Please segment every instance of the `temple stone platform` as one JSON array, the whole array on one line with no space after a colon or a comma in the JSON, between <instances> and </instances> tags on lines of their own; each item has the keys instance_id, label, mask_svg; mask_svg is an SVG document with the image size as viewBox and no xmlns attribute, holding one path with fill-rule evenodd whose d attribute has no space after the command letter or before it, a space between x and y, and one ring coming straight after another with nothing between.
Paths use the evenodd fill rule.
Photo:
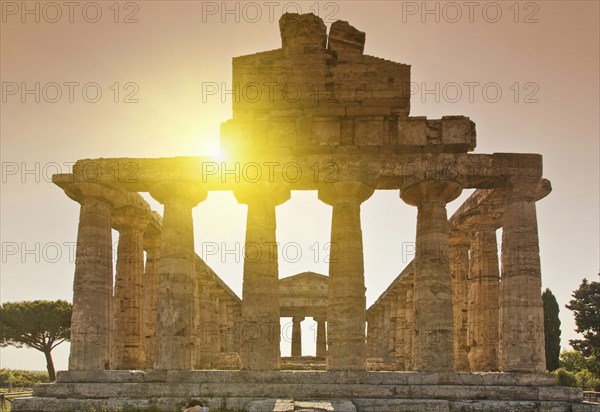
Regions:
<instances>
[{"instance_id":1,"label":"temple stone platform","mask_svg":"<svg viewBox=\"0 0 600 412\"><path fill-rule=\"evenodd\" d=\"M206 402L211 411L275 411L279 410L332 411L490 411L600 411L600 406L583 403L581 389L556 386L555 376L545 374L497 373L457 373L334 371L195 371L153 370L149 371L77 371L59 372L56 383L36 385L33 397L16 400L13 405L14 412L53 411L129 411L137 410L178 411L193 398Z\"/></svg>"}]
</instances>

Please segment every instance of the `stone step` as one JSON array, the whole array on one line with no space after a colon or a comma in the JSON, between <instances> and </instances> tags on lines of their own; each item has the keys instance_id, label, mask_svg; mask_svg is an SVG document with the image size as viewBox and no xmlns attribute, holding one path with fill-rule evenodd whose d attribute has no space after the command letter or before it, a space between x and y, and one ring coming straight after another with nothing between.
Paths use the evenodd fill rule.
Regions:
<instances>
[{"instance_id":1,"label":"stone step","mask_svg":"<svg viewBox=\"0 0 600 412\"><path fill-rule=\"evenodd\" d=\"M89 398L96 399L116 397L133 398L156 398L172 396L181 397L219 397L292 398L297 399L310 398L321 399L368 398L391 399L413 399L478 400L482 399L543 401L582 401L582 393L580 389L563 387L455 385L406 385L327 383L266 383L249 381L245 383L214 382L200 383L176 382L156 383L64 383L35 385L34 396L45 397L76 398Z\"/></svg>"},{"instance_id":2,"label":"stone step","mask_svg":"<svg viewBox=\"0 0 600 412\"><path fill-rule=\"evenodd\" d=\"M304 383L309 382L313 384L323 383L391 385L461 385L504 386L556 386L556 376L549 374L510 373L487 372L477 373L449 372L444 373L436 372L421 372L379 371L375 372L359 371L249 371L201 370L183 371L171 370L127 371L64 371L58 372L57 382L72 383L135 383L150 382L221 383Z\"/></svg>"},{"instance_id":3,"label":"stone step","mask_svg":"<svg viewBox=\"0 0 600 412\"><path fill-rule=\"evenodd\" d=\"M522 412L600 412L600 405L578 403L542 401L538 402L527 401L465 400L450 401L444 400L414 399L388 399L354 398L350 400L327 400L334 406L339 406L333 411L348 412L424 412L478 412L499 411ZM141 410L150 409L165 412L180 412L183 407L191 398L184 398L166 397L155 400L118 398L106 399L63 399L34 397L17 399L12 406L12 412L74 412L97 411L109 412L127 410ZM209 411L225 411L274 412L268 407L275 404L276 399L263 399L235 397L231 398L201 398L209 407ZM346 402L351 402L355 409L349 406ZM348 405L345 410L340 407Z\"/></svg>"}]
</instances>

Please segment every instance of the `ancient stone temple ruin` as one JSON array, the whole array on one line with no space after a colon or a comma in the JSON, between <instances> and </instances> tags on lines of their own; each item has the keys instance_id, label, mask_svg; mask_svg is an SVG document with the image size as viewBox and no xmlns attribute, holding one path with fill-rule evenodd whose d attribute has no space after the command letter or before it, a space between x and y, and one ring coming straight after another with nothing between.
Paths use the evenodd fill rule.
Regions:
<instances>
[{"instance_id":1,"label":"ancient stone temple ruin","mask_svg":"<svg viewBox=\"0 0 600 412\"><path fill-rule=\"evenodd\" d=\"M465 116L447 116L437 119L409 116L410 66L364 54L365 34L343 21L333 23L328 32L322 20L313 15L285 14L280 21L282 48L233 59L233 83L237 89L232 119L222 124L221 143L226 158L207 157L86 159L77 161L72 174L54 176L54 183L80 205L69 371L59 372L57 383L37 385L33 397L15 402L14 411L138 408L174 412L193 399L203 400L214 410L282 411L303 410L369 411L590 410L579 389L558 387L553 376L545 373L543 317L536 203L551 192L550 182L543 178L541 155L508 153L476 154L475 124ZM417 210L415 258L370 308L366 306L360 207L377 190L392 190ZM275 209L290 198L291 190L313 190L332 210L331 243L336 246L337 258L330 261L328 277L310 272L279 280ZM192 209L212 191L232 191L239 203L247 205L246 245L253 244L252 259L245 255L242 296L238 297L194 251ZM307 316L318 320L317 356L309 362L296 361L301 356L300 323ZM292 357L282 360L280 353L280 317L293 317ZM466 202L448 219L446 205L467 189L476 189ZM147 192L165 207L161 218L138 193ZM113 275L111 228L119 231L116 271ZM502 229L501 252L496 242L496 230Z\"/></svg>"}]
</instances>

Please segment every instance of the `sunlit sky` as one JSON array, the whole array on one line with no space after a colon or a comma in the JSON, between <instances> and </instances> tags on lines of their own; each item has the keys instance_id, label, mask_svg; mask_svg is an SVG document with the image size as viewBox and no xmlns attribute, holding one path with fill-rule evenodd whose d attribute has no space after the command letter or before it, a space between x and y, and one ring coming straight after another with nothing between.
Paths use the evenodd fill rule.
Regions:
<instances>
[{"instance_id":1,"label":"sunlit sky","mask_svg":"<svg viewBox=\"0 0 600 412\"><path fill-rule=\"evenodd\" d=\"M477 123L477 153L510 152L543 154L544 176L552 181L553 193L537 204L543 281L555 294L561 308L563 348L575 337L573 315L564 306L583 278L598 280L599 260L599 37L599 2L591 1L503 2L427 2L392 1L288 2L226 2L210 2L174 0L121 2L76 3L70 16L68 2L27 2L33 13L22 13L23 2L2 1L0 56L2 95L0 121L2 174L1 197L1 232L2 254L0 301L72 298L74 263L69 254L76 240L79 206L49 181L54 172L70 173L70 165L81 158L217 155L220 123L231 117L231 96L203 96L203 86L216 83L221 88L231 88L231 57L280 48L278 20L283 10L319 13L328 23L344 19L368 34L364 53L411 65L412 79L418 89L411 102L411 115L438 118L444 115L467 115ZM376 192L362 207L367 305L372 304L413 257L403 252L415 237L416 209L401 202L397 191ZM316 192L293 192L291 200L277 208L277 237L282 246L291 245L294 254L279 259L280 278L308 270L328 274L325 245L329 241L331 209L317 199ZM241 297L243 259L240 253L224 253L244 244L246 206L238 204L230 192L214 192L193 211L197 254L217 245L219 252L204 259ZM0 348L0 367L41 370L46 367L43 354L31 349ZM314 354L314 333L311 320L303 323L305 354ZM57 370L67 368L68 343L53 351ZM451 214L471 192L467 190L447 207ZM281 354L289 354L290 344L284 340ZM466 83L477 82L471 97ZM163 207L152 201L153 207L161 213ZM303 256L296 260L297 243ZM36 23L35 3L40 9ZM463 95L456 96L456 83Z\"/></svg>"}]
</instances>

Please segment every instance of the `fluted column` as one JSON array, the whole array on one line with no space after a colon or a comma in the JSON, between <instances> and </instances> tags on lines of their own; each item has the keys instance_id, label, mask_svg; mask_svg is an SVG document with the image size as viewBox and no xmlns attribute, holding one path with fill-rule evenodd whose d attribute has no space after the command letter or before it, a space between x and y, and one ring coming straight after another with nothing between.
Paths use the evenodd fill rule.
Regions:
<instances>
[{"instance_id":1,"label":"fluted column","mask_svg":"<svg viewBox=\"0 0 600 412\"><path fill-rule=\"evenodd\" d=\"M317 323L316 346L316 357L325 357L327 354L326 330L326 319L323 317L315 317L314 319Z\"/></svg>"},{"instance_id":2,"label":"fluted column","mask_svg":"<svg viewBox=\"0 0 600 412\"><path fill-rule=\"evenodd\" d=\"M137 208L132 206L124 206L113 211L112 220L113 227L119 232L119 239L117 251L116 277L114 292L114 333L113 362L111 369L141 370L145 367L144 334L143 276L144 272L144 234L149 222L149 210Z\"/></svg>"},{"instance_id":3,"label":"fluted column","mask_svg":"<svg viewBox=\"0 0 600 412\"><path fill-rule=\"evenodd\" d=\"M302 341L301 322L306 318L299 316L294 316L292 319L293 324L292 329L291 355L292 356L298 357L302 356Z\"/></svg>"},{"instance_id":4,"label":"fluted column","mask_svg":"<svg viewBox=\"0 0 600 412\"><path fill-rule=\"evenodd\" d=\"M225 352L236 352L235 345L235 309L236 303L232 300L228 300L226 304L227 314L227 321L225 335Z\"/></svg>"},{"instance_id":5,"label":"fluted column","mask_svg":"<svg viewBox=\"0 0 600 412\"><path fill-rule=\"evenodd\" d=\"M227 301L225 297L221 291L219 302L219 323L220 345L220 349L219 351L223 353L228 351L226 350L227 343Z\"/></svg>"},{"instance_id":6,"label":"fluted column","mask_svg":"<svg viewBox=\"0 0 600 412\"><path fill-rule=\"evenodd\" d=\"M376 313L376 326L375 330L376 342L374 350L374 357L379 358L384 358L384 350L383 352L385 337L385 311L384 307L383 302L379 304L378 309Z\"/></svg>"},{"instance_id":7,"label":"fluted column","mask_svg":"<svg viewBox=\"0 0 600 412\"><path fill-rule=\"evenodd\" d=\"M192 208L207 197L207 192L196 184L171 182L154 185L149 192L155 199L164 205L163 222L163 230L161 238L157 304L157 328L155 369L192 369L194 294L195 258L193 229Z\"/></svg>"},{"instance_id":8,"label":"fluted column","mask_svg":"<svg viewBox=\"0 0 600 412\"><path fill-rule=\"evenodd\" d=\"M265 182L260 182L236 189L235 194L237 201L248 205L244 263L242 302L242 322L240 356L242 369L253 370L277 370L280 366L280 319L278 265L278 254L276 240L276 207L290 198L289 188Z\"/></svg>"},{"instance_id":9,"label":"fluted column","mask_svg":"<svg viewBox=\"0 0 600 412\"><path fill-rule=\"evenodd\" d=\"M414 334L415 336L414 326L415 312L413 296L414 296L414 292L413 287L407 291L406 300L406 320L407 324L406 331L406 339L405 352L406 360L405 364L406 366L406 370L410 371L414 370Z\"/></svg>"},{"instance_id":10,"label":"fluted column","mask_svg":"<svg viewBox=\"0 0 600 412\"><path fill-rule=\"evenodd\" d=\"M211 283L205 272L199 272L196 284L197 290L196 294L198 297L195 303L197 316L195 330L197 334L195 349L194 369L210 369L216 356L214 353L213 341L217 333L217 329L213 322L211 295Z\"/></svg>"},{"instance_id":11,"label":"fluted column","mask_svg":"<svg viewBox=\"0 0 600 412\"><path fill-rule=\"evenodd\" d=\"M535 186L524 185L512 185L507 189L503 222L502 249L502 278L500 296L501 326L501 343L500 370L506 372L543 372L545 368L545 358L543 306L541 296L541 274L536 211L535 201L540 198Z\"/></svg>"},{"instance_id":12,"label":"fluted column","mask_svg":"<svg viewBox=\"0 0 600 412\"><path fill-rule=\"evenodd\" d=\"M451 236L449 250L451 275L452 279L452 296L453 310L454 332L454 367L455 371L470 371L468 357L469 349L467 343L467 328L468 294L469 256L469 242L467 238L462 238Z\"/></svg>"},{"instance_id":13,"label":"fluted column","mask_svg":"<svg viewBox=\"0 0 600 412\"><path fill-rule=\"evenodd\" d=\"M400 288L397 298L396 332L395 349L395 356L396 370L407 370L407 356L406 352L407 326L406 311L407 313L406 302L407 302L406 295L407 291L403 288Z\"/></svg>"},{"instance_id":14,"label":"fluted column","mask_svg":"<svg viewBox=\"0 0 600 412\"><path fill-rule=\"evenodd\" d=\"M213 285L211 288L211 294L210 298L211 304L211 321L214 330L213 337L210 341L211 347L211 351L210 355L212 356L211 363L211 367L213 368L217 366L217 361L218 355L221 351L221 326L220 305L221 300L219 291L217 287Z\"/></svg>"},{"instance_id":15,"label":"fluted column","mask_svg":"<svg viewBox=\"0 0 600 412\"><path fill-rule=\"evenodd\" d=\"M319 190L319 199L333 207L332 215L331 244L338 252L330 259L329 270L328 297L328 333L327 337L328 347L327 370L364 370L366 366L365 332L366 310L362 233L360 219L360 205L372 195L374 190L371 186L361 182L337 182L323 185Z\"/></svg>"},{"instance_id":16,"label":"fluted column","mask_svg":"<svg viewBox=\"0 0 600 412\"><path fill-rule=\"evenodd\" d=\"M70 184L64 191L67 195L81 204L78 230L73 291L73 308L71 326L69 370L91 370L108 369L111 349L112 295L113 274L112 255L111 210L118 203L124 203L126 197L113 188L93 183Z\"/></svg>"},{"instance_id":17,"label":"fluted column","mask_svg":"<svg viewBox=\"0 0 600 412\"><path fill-rule=\"evenodd\" d=\"M468 283L468 342L469 351L468 355L470 371L498 371L499 331L499 271L496 236L496 227L490 224L475 224L472 228L469 278Z\"/></svg>"},{"instance_id":18,"label":"fluted column","mask_svg":"<svg viewBox=\"0 0 600 412\"><path fill-rule=\"evenodd\" d=\"M158 287L158 269L160 258L160 233L159 228L151 224L146 231L144 235L144 247L146 251L146 260L144 274L144 282L143 289L144 293L143 300L144 309L143 313L144 319L144 341L145 363L145 369L151 369L154 367L156 344L157 295Z\"/></svg>"},{"instance_id":19,"label":"fluted column","mask_svg":"<svg viewBox=\"0 0 600 412\"><path fill-rule=\"evenodd\" d=\"M391 328L390 325L390 314L391 310L389 301L390 300L386 299L382 301L383 313L382 343L381 353L381 357L386 361L388 360L389 356L389 345Z\"/></svg>"},{"instance_id":20,"label":"fluted column","mask_svg":"<svg viewBox=\"0 0 600 412\"><path fill-rule=\"evenodd\" d=\"M389 325L388 348L388 356L389 362L395 364L396 358L396 350L397 328L397 315L398 301L397 294L394 293L390 295L389 302L390 311L389 318Z\"/></svg>"},{"instance_id":21,"label":"fluted column","mask_svg":"<svg viewBox=\"0 0 600 412\"><path fill-rule=\"evenodd\" d=\"M461 192L461 186L454 182L424 181L401 190L401 197L405 202L418 207L417 222L414 289L415 323L414 366L417 371L452 371L454 366L453 318L450 267L448 253L449 231L446 208L447 203L457 198Z\"/></svg>"}]
</instances>

